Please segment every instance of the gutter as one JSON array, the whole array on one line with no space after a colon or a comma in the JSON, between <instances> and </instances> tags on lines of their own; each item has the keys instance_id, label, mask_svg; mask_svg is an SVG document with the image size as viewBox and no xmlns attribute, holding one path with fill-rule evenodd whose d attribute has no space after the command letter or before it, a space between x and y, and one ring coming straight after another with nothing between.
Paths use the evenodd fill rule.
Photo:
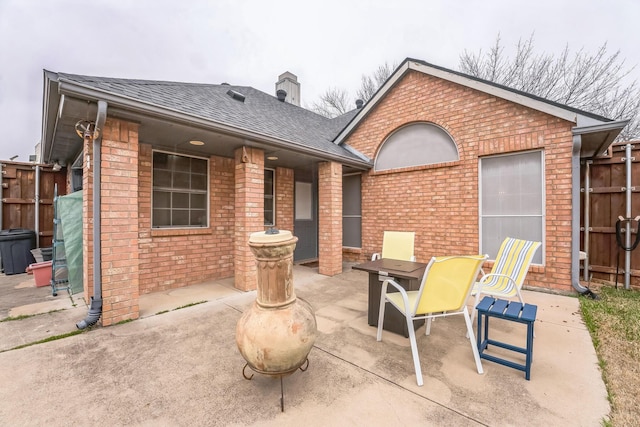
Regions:
<instances>
[{"instance_id":1,"label":"gutter","mask_svg":"<svg viewBox=\"0 0 640 427\"><path fill-rule=\"evenodd\" d=\"M587 147L589 151L592 151L594 157L603 153L604 153L615 140L615 139L629 122L629 120L619 120L599 124L584 126L579 126L572 128L572 135L577 136L600 135L599 142L597 143L595 148L591 147Z\"/></svg>"},{"instance_id":2,"label":"gutter","mask_svg":"<svg viewBox=\"0 0 640 427\"><path fill-rule=\"evenodd\" d=\"M574 127L571 132L575 135L581 135L599 132L606 132L617 131L611 140L612 141L629 122L631 120L619 120L617 121L612 121L600 124L586 126ZM608 146L603 148L603 152L604 151Z\"/></svg>"},{"instance_id":3,"label":"gutter","mask_svg":"<svg viewBox=\"0 0 640 427\"><path fill-rule=\"evenodd\" d=\"M87 317L76 324L78 329L84 329L97 323L102 313L102 286L101 279L102 275L101 266L101 219L100 215L101 207L101 142L103 133L102 131L106 120L107 102L99 99L95 128L98 132L98 136L93 141L93 151L94 155L93 162L94 171L93 184L93 241L94 245L93 252L93 284L94 294L91 298L90 308Z\"/></svg>"}]
</instances>

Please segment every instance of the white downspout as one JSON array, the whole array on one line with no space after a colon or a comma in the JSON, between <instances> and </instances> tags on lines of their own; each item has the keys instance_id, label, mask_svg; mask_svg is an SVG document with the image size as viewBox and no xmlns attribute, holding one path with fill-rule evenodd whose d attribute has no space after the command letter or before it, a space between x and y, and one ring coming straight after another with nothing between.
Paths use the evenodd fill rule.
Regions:
<instances>
[{"instance_id":1,"label":"white downspout","mask_svg":"<svg viewBox=\"0 0 640 427\"><path fill-rule=\"evenodd\" d=\"M572 211L571 260L571 283L575 290L581 294L594 295L591 291L580 283L579 277L580 267L579 263L580 243L580 195L581 191L580 180L580 167L581 135L573 135L572 163Z\"/></svg>"},{"instance_id":2,"label":"white downspout","mask_svg":"<svg viewBox=\"0 0 640 427\"><path fill-rule=\"evenodd\" d=\"M36 236L36 248L40 248L40 238L39 221L40 199L40 166L36 164L34 168L35 170L35 198L34 203L35 207L34 211L34 228Z\"/></svg>"}]
</instances>

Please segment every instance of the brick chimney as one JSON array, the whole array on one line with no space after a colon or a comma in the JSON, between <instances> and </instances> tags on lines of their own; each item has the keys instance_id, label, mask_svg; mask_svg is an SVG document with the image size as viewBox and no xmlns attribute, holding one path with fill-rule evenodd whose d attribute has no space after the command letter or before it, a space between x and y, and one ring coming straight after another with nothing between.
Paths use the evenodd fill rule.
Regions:
<instances>
[{"instance_id":1,"label":"brick chimney","mask_svg":"<svg viewBox=\"0 0 640 427\"><path fill-rule=\"evenodd\" d=\"M300 84L297 80L297 76L287 71L279 76L277 81L275 85L276 93L280 90L284 90L286 93L285 101L295 105L300 106Z\"/></svg>"}]
</instances>

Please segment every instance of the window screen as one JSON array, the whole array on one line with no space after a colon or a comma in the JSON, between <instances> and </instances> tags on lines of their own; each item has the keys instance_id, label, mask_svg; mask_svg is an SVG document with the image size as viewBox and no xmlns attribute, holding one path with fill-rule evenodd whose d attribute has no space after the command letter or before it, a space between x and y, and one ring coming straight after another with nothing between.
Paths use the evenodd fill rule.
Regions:
<instances>
[{"instance_id":1,"label":"window screen","mask_svg":"<svg viewBox=\"0 0 640 427\"><path fill-rule=\"evenodd\" d=\"M480 159L480 206L481 252L489 254L491 258L495 259L501 243L506 237L510 237L543 242L544 234L544 164L542 151L488 157ZM533 263L542 265L543 251L538 251L534 258Z\"/></svg>"},{"instance_id":2,"label":"window screen","mask_svg":"<svg viewBox=\"0 0 640 427\"><path fill-rule=\"evenodd\" d=\"M343 246L357 248L361 248L361 225L362 221L361 212L361 174L347 175L343 176Z\"/></svg>"},{"instance_id":3,"label":"window screen","mask_svg":"<svg viewBox=\"0 0 640 427\"><path fill-rule=\"evenodd\" d=\"M458 160L459 158L457 147L450 135L443 129L435 124L421 122L407 125L396 131L387 138L376 157L374 169L379 171L410 167L433 164Z\"/></svg>"},{"instance_id":4,"label":"window screen","mask_svg":"<svg viewBox=\"0 0 640 427\"><path fill-rule=\"evenodd\" d=\"M295 182L295 220L312 220L313 218L312 213L313 201L312 184L305 182Z\"/></svg>"}]
</instances>

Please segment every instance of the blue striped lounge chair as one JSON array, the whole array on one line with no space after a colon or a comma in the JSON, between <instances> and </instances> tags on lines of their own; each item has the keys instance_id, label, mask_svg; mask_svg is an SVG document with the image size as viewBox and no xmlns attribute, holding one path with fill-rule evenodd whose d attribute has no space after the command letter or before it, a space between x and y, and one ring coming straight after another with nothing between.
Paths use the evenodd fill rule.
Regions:
<instances>
[{"instance_id":1,"label":"blue striped lounge chair","mask_svg":"<svg viewBox=\"0 0 640 427\"><path fill-rule=\"evenodd\" d=\"M474 308L478 305L481 295L490 295L497 298L508 299L512 299L517 296L521 303L525 304L521 293L522 286L530 265L536 252L541 245L541 242L523 240L507 237L502 243L490 273L483 275L480 280L476 282L472 290L471 295L475 296ZM474 309L470 316L472 321L476 311Z\"/></svg>"}]
</instances>

